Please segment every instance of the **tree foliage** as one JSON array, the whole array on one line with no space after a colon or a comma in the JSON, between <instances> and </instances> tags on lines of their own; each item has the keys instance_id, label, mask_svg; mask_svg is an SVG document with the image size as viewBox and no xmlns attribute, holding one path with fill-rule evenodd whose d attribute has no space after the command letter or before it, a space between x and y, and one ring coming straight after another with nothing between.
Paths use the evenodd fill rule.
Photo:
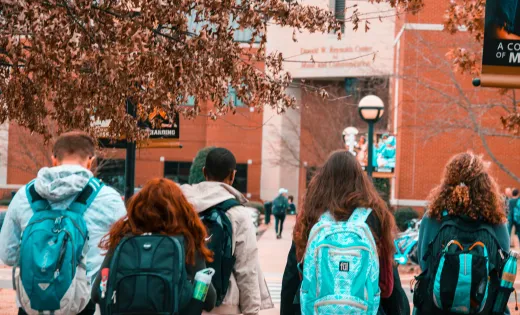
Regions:
<instances>
[{"instance_id":1,"label":"tree foliage","mask_svg":"<svg viewBox=\"0 0 520 315\"><path fill-rule=\"evenodd\" d=\"M226 101L230 85L243 102L260 110L266 104L281 112L295 106L295 100L284 93L292 77L282 70L283 56L279 53L265 55L267 23L274 23L300 30L306 29L312 32L327 32L338 31L340 27L332 12L290 1L276 0L0 0L0 122L11 120L38 133L48 136L48 125L55 122L61 130L75 128L96 132L92 122L110 120L109 133L114 136L126 134L130 138L143 136L138 132L137 121L155 110L161 110L168 115L181 114L189 118L202 114L212 119L236 110L233 103ZM252 40L259 38L258 45L248 50L234 40L234 33L239 30L252 29ZM419 8L423 0L386 0L394 6ZM139 105L137 120L126 114L125 102L128 98ZM344 18L356 27L364 18L357 10L352 10L352 16ZM187 100L194 97L196 106L185 107ZM207 110L200 105L208 103L212 106Z\"/></svg>"},{"instance_id":2,"label":"tree foliage","mask_svg":"<svg viewBox=\"0 0 520 315\"><path fill-rule=\"evenodd\" d=\"M479 44L479 48L483 46L485 23L485 10L486 0L453 0L446 11L444 24L445 30L452 34L454 34L462 28L466 29L471 35L474 40ZM453 62L455 69L461 73L466 73L474 75L479 75L481 71L482 55L482 49L475 50L467 47L457 47L449 51L447 55ZM517 110L513 110L501 118L503 127L514 134L520 135L520 112ZM515 104L515 108L520 106Z\"/></svg>"}]
</instances>

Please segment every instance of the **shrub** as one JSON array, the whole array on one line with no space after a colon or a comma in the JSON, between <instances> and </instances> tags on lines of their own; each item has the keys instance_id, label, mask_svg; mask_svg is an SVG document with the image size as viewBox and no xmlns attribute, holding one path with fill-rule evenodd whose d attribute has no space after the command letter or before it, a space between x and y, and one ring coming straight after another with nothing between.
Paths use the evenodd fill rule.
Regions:
<instances>
[{"instance_id":1,"label":"shrub","mask_svg":"<svg viewBox=\"0 0 520 315\"><path fill-rule=\"evenodd\" d=\"M245 204L245 206L253 208L258 210L261 214L265 214L265 212L264 205L262 203L258 202L249 202Z\"/></svg>"},{"instance_id":2,"label":"shrub","mask_svg":"<svg viewBox=\"0 0 520 315\"><path fill-rule=\"evenodd\" d=\"M205 181L205 178L202 170L205 165L206 158L210 151L216 147L205 147L198 152L192 164L190 169L189 182L190 185L197 184Z\"/></svg>"},{"instance_id":3,"label":"shrub","mask_svg":"<svg viewBox=\"0 0 520 315\"><path fill-rule=\"evenodd\" d=\"M408 224L412 219L416 219L420 218L418 212L413 209L409 207L404 207L406 208L400 208L395 211L394 215L396 223L400 231L404 231L408 228Z\"/></svg>"},{"instance_id":4,"label":"shrub","mask_svg":"<svg viewBox=\"0 0 520 315\"><path fill-rule=\"evenodd\" d=\"M389 201L390 193L390 180L387 178L374 178L373 181L375 187L382 199L384 200L390 210L390 199Z\"/></svg>"}]
</instances>

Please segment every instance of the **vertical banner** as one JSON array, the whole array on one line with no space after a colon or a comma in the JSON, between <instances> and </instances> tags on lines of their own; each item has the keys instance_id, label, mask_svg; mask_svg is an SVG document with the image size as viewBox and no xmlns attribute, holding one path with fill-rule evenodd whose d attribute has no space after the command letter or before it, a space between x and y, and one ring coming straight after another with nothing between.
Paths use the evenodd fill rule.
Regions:
<instances>
[{"instance_id":1,"label":"vertical banner","mask_svg":"<svg viewBox=\"0 0 520 315\"><path fill-rule=\"evenodd\" d=\"M483 62L481 81L481 86L507 88L520 88L520 0L487 0L486 2Z\"/></svg>"}]
</instances>

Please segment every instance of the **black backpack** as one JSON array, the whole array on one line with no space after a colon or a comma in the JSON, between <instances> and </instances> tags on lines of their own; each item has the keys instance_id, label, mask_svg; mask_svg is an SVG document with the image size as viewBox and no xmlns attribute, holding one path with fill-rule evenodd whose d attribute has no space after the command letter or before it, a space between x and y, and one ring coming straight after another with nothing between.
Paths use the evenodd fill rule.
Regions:
<instances>
[{"instance_id":1,"label":"black backpack","mask_svg":"<svg viewBox=\"0 0 520 315\"><path fill-rule=\"evenodd\" d=\"M459 217L445 216L442 220L441 227L437 235L429 245L427 252L423 258L427 263L427 268L415 280L413 301L420 314L490 314L498 291L502 269L508 256L500 246L493 229L490 225L478 222L467 217Z\"/></svg>"},{"instance_id":2,"label":"black backpack","mask_svg":"<svg viewBox=\"0 0 520 315\"><path fill-rule=\"evenodd\" d=\"M188 280L185 265L185 255L184 240L182 236L154 235L129 236L124 238L117 247L110 264L109 275L105 297L101 303L102 314L143 314L150 315L179 314L190 302L193 291L193 284Z\"/></svg>"},{"instance_id":3,"label":"black backpack","mask_svg":"<svg viewBox=\"0 0 520 315\"><path fill-rule=\"evenodd\" d=\"M215 273L212 279L212 283L215 288L217 295L216 306L220 306L225 298L229 285L231 276L233 271L236 259L233 254L232 241L232 225L226 214L226 211L241 204L234 198L225 201L210 208L199 214L202 221L206 226L209 237L208 247L214 254L212 263L207 263L207 267L215 269Z\"/></svg>"},{"instance_id":4,"label":"black backpack","mask_svg":"<svg viewBox=\"0 0 520 315\"><path fill-rule=\"evenodd\" d=\"M281 216L286 214L286 212L288 204L285 197L281 195L280 195L274 199L272 203L272 211L273 215Z\"/></svg>"}]
</instances>

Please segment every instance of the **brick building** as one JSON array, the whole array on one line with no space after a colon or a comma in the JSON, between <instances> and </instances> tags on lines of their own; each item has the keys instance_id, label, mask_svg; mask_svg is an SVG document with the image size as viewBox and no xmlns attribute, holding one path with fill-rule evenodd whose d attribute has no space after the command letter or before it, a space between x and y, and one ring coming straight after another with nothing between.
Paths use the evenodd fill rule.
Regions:
<instances>
[{"instance_id":1,"label":"brick building","mask_svg":"<svg viewBox=\"0 0 520 315\"><path fill-rule=\"evenodd\" d=\"M501 96L498 89L476 88L471 85L471 76L464 76L454 72L450 62L446 56L450 49L458 47L470 47L474 49L481 49L464 29L455 36L443 31L443 15L449 4L450 0L425 0L425 8L415 15L409 14L397 20L395 41L395 79L392 83L392 94L393 100L391 107L393 112L392 127L398 142L396 175L392 187L392 203L398 206L424 206L428 193L440 180L444 165L453 154L468 150L485 155L485 159L491 162L491 171L501 187L520 186L520 138L507 133L501 128L500 117L516 106L513 91Z\"/></svg>"},{"instance_id":2,"label":"brick building","mask_svg":"<svg viewBox=\"0 0 520 315\"><path fill-rule=\"evenodd\" d=\"M237 161L236 187L242 192L253 200L258 200L260 195L261 144L262 138L262 113L250 112L248 107L237 108L237 114L213 121L205 117L198 117L193 120L185 120L181 118L179 143L183 148L146 148L138 149L136 155L136 186L142 185L148 180L155 177L168 177L179 183L187 183L191 164L198 150L208 146L220 146L228 148L235 154ZM6 149L7 155L0 167L0 188L7 193L34 178L38 169L50 164L50 148L43 144L43 138L30 134L12 123L8 129L3 131L2 142ZM125 150L117 149L106 149L100 152L102 162L97 175L122 193L124 185L124 168Z\"/></svg>"},{"instance_id":3,"label":"brick building","mask_svg":"<svg viewBox=\"0 0 520 315\"><path fill-rule=\"evenodd\" d=\"M369 33L351 31L346 24L342 41L334 41L329 35L299 34L297 43L290 42L291 34L275 27L269 30L268 49L282 51L285 56L295 56L302 60L311 56L318 62L312 66L292 62L286 65L296 79L288 93L295 95L300 103L300 109L269 121L264 130L263 165L270 163L274 166L262 171L262 196L267 199L276 194L276 187L285 187L301 198L314 171L323 161L330 151L344 147L340 137L344 127L355 126L361 135L366 132L366 124L359 119L356 107L360 98L368 94L377 94L386 104L383 119L376 124L376 132L388 132L397 138L396 166L393 174L382 175L390 178L390 201L395 206L424 207L429 191L439 183L443 168L450 157L457 153L469 150L482 154L491 164L491 171L501 187L520 186L520 138L507 133L501 128L500 117L515 107L513 91L503 96L497 89L476 88L471 85L471 77L454 72L451 62L446 56L450 49L461 46L481 49L464 29L455 36L443 31L443 16L450 0L425 0L425 7L416 14L401 15L398 20L385 6L374 6L364 1L314 0L312 4L336 10L357 5L359 12L385 16L381 22L372 18ZM335 63L342 66L324 66L319 61L356 58L351 64ZM329 94L328 100L316 96L311 87L325 87ZM368 67L364 53L378 50L375 62ZM266 111L264 124L270 117ZM371 82L380 82L375 87Z\"/></svg>"}]
</instances>

